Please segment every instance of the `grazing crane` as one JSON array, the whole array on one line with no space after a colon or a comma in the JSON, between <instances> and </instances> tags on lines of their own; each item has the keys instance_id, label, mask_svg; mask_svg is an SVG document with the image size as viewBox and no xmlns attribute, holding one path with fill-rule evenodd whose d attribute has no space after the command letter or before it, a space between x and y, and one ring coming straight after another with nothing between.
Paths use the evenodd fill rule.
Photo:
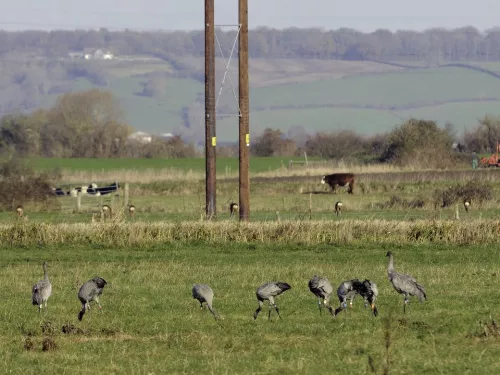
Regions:
<instances>
[{"instance_id":1,"label":"grazing crane","mask_svg":"<svg viewBox=\"0 0 500 375\"><path fill-rule=\"evenodd\" d=\"M395 290L400 294L404 294L404 314L406 311L406 305L409 303L408 296L414 296L418 297L419 301L427 300L426 293L423 285L417 282L416 279L409 275L396 272L394 268L393 255L390 250L386 255L389 259L387 271L389 280L392 284Z\"/></svg>"},{"instance_id":2,"label":"grazing crane","mask_svg":"<svg viewBox=\"0 0 500 375\"><path fill-rule=\"evenodd\" d=\"M111 218L112 216L112 210L110 206L108 205L103 205L101 209L102 210L102 214L104 220L106 218Z\"/></svg>"},{"instance_id":3,"label":"grazing crane","mask_svg":"<svg viewBox=\"0 0 500 375\"><path fill-rule=\"evenodd\" d=\"M258 301L259 305L254 314L254 320L256 320L258 315L262 308L265 300L269 300L269 307L268 320L270 319L272 307L274 307L277 313L279 318L281 319L277 305L276 305L274 297L275 297L292 288L288 283L279 281L277 282L269 282L262 285L256 290L256 294Z\"/></svg>"},{"instance_id":4,"label":"grazing crane","mask_svg":"<svg viewBox=\"0 0 500 375\"><path fill-rule=\"evenodd\" d=\"M234 202L231 202L229 206L230 216L231 218L237 211L238 213L239 208L238 204Z\"/></svg>"},{"instance_id":5,"label":"grazing crane","mask_svg":"<svg viewBox=\"0 0 500 375\"><path fill-rule=\"evenodd\" d=\"M102 293L104 288L107 283L105 280L100 277L95 277L82 285L78 293L78 297L81 302L82 306L82 310L78 313L78 319L81 321L86 311L90 309L90 302L94 300L97 304L99 309L103 309L99 301L99 297Z\"/></svg>"},{"instance_id":6,"label":"grazing crane","mask_svg":"<svg viewBox=\"0 0 500 375\"><path fill-rule=\"evenodd\" d=\"M318 299L318 305L321 316L322 310L322 305L326 306L330 313L334 315L333 309L330 305L329 300L330 302L330 297L334 290L332 285L327 278L320 277L316 275L308 282L309 289Z\"/></svg>"},{"instance_id":7,"label":"grazing crane","mask_svg":"<svg viewBox=\"0 0 500 375\"><path fill-rule=\"evenodd\" d=\"M38 306L40 313L44 303L47 309L47 299L51 296L52 292L52 286L50 281L48 277L47 266L46 260L43 264L44 278L36 283L32 288L32 304Z\"/></svg>"},{"instance_id":8,"label":"grazing crane","mask_svg":"<svg viewBox=\"0 0 500 375\"><path fill-rule=\"evenodd\" d=\"M471 204L470 199L465 198L463 203L464 205L465 211L468 212Z\"/></svg>"},{"instance_id":9,"label":"grazing crane","mask_svg":"<svg viewBox=\"0 0 500 375\"><path fill-rule=\"evenodd\" d=\"M131 204L131 206L130 204L128 210L130 218L133 218L135 213L135 206Z\"/></svg>"},{"instance_id":10,"label":"grazing crane","mask_svg":"<svg viewBox=\"0 0 500 375\"><path fill-rule=\"evenodd\" d=\"M343 205L341 201L337 201L335 204L335 212L337 216L341 215L342 211L342 207Z\"/></svg>"},{"instance_id":11,"label":"grazing crane","mask_svg":"<svg viewBox=\"0 0 500 375\"><path fill-rule=\"evenodd\" d=\"M212 306L212 303L214 295L212 288L206 284L194 284L192 290L192 295L193 299L197 299L200 304L200 308L203 309L203 302L205 302L209 310L213 315L216 320L219 316Z\"/></svg>"},{"instance_id":12,"label":"grazing crane","mask_svg":"<svg viewBox=\"0 0 500 375\"><path fill-rule=\"evenodd\" d=\"M373 282L367 279L361 282L357 279L342 282L337 290L337 294L340 302L341 303L340 307L335 310L334 315L335 316L347 308L347 300L349 300L349 307L352 308L353 299L357 295L362 296L365 302L365 308L369 302L372 311L374 316L378 316L378 311L375 305L375 301L378 295L378 289L377 285Z\"/></svg>"}]
</instances>

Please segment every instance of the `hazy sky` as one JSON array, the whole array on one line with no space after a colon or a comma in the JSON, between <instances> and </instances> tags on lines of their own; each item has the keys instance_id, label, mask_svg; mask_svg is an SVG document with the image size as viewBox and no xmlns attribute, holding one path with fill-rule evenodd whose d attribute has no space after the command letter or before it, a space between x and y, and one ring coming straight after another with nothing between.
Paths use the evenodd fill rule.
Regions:
<instances>
[{"instance_id":1,"label":"hazy sky","mask_svg":"<svg viewBox=\"0 0 500 375\"><path fill-rule=\"evenodd\" d=\"M500 0L421 0L415 1L401 0L249 0L249 27L268 26L277 28L294 27L320 27L328 29L348 27L367 32L380 28L393 30L402 29L421 30L433 27L441 27L452 28L471 25L483 30L500 25ZM0 13L0 28L9 30L30 29L64 29L105 27L112 30L126 28L147 30L151 29L180 30L203 29L204 0L15 0L3 2ZM216 0L216 24L237 24L237 0Z\"/></svg>"}]
</instances>

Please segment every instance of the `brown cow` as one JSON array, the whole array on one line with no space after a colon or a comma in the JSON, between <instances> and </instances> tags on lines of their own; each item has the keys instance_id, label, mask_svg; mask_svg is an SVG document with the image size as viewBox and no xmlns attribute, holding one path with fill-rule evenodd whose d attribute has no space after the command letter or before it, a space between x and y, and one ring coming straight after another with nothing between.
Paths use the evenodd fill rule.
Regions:
<instances>
[{"instance_id":1,"label":"brown cow","mask_svg":"<svg viewBox=\"0 0 500 375\"><path fill-rule=\"evenodd\" d=\"M350 173L338 173L334 174L323 176L321 183L330 185L334 193L336 192L336 187L337 185L342 187L347 185L349 194L353 194L353 191L355 179L354 174Z\"/></svg>"}]
</instances>

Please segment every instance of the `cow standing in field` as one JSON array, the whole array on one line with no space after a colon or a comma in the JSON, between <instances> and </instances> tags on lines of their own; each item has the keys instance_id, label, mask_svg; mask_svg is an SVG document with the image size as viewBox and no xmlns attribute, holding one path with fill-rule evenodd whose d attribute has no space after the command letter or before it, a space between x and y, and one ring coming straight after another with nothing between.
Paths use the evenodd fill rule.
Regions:
<instances>
[{"instance_id":1,"label":"cow standing in field","mask_svg":"<svg viewBox=\"0 0 500 375\"><path fill-rule=\"evenodd\" d=\"M353 173L337 173L323 176L321 183L324 184L328 184L332 189L335 194L336 190L336 185L343 187L345 186L348 187L348 193L353 195L354 182L355 178Z\"/></svg>"}]
</instances>

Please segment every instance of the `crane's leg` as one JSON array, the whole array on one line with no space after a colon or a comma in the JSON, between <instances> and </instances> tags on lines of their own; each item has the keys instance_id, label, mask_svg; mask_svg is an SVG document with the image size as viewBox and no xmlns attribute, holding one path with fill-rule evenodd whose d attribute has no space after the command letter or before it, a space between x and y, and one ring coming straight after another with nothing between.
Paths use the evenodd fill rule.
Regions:
<instances>
[{"instance_id":1,"label":"crane's leg","mask_svg":"<svg viewBox=\"0 0 500 375\"><path fill-rule=\"evenodd\" d=\"M271 313L274 303L274 299L273 301L270 297L268 307L269 308L268 311L268 320L272 319L271 318Z\"/></svg>"},{"instance_id":2,"label":"crane's leg","mask_svg":"<svg viewBox=\"0 0 500 375\"><path fill-rule=\"evenodd\" d=\"M200 309L203 310L203 304L204 303L200 302Z\"/></svg>"},{"instance_id":3,"label":"crane's leg","mask_svg":"<svg viewBox=\"0 0 500 375\"><path fill-rule=\"evenodd\" d=\"M320 314L321 317L322 314L322 304L321 299L318 299L318 306Z\"/></svg>"},{"instance_id":4,"label":"crane's leg","mask_svg":"<svg viewBox=\"0 0 500 375\"><path fill-rule=\"evenodd\" d=\"M274 304L274 307L277 313L280 320L282 319L280 315L279 310L276 304Z\"/></svg>"},{"instance_id":5,"label":"crane's leg","mask_svg":"<svg viewBox=\"0 0 500 375\"><path fill-rule=\"evenodd\" d=\"M39 313L41 313L43 306L43 304L40 304L39 307Z\"/></svg>"},{"instance_id":6,"label":"crane's leg","mask_svg":"<svg viewBox=\"0 0 500 375\"><path fill-rule=\"evenodd\" d=\"M407 297L405 294L404 301L404 313L406 313L406 306L407 306L409 302ZM408 307L409 309L409 306Z\"/></svg>"},{"instance_id":7,"label":"crane's leg","mask_svg":"<svg viewBox=\"0 0 500 375\"><path fill-rule=\"evenodd\" d=\"M260 300L258 301L259 305L255 312L254 313L253 318L254 316L254 320L256 320L258 315L262 308L263 303Z\"/></svg>"}]
</instances>

